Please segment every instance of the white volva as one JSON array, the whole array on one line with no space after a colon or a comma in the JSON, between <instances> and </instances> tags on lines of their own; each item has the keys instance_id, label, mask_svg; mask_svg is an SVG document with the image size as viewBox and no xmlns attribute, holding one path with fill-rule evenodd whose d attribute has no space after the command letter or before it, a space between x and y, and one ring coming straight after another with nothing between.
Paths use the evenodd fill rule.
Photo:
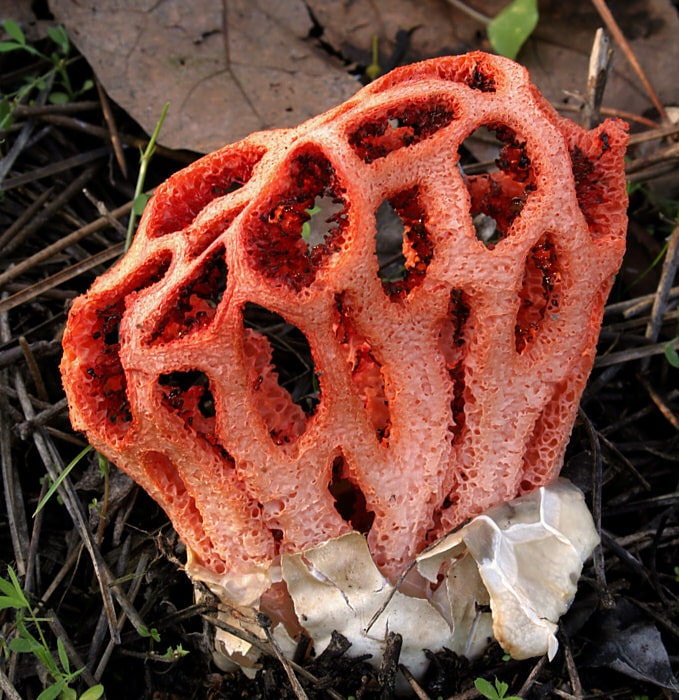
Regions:
<instances>
[{"instance_id":1,"label":"white volva","mask_svg":"<svg viewBox=\"0 0 679 700\"><path fill-rule=\"evenodd\" d=\"M391 586L375 566L363 535L352 532L296 554L282 555L280 573L286 583L299 620L320 654L329 642L334 629L351 641L351 655L371 654L379 664L387 632L401 633L403 641L400 659L416 676L424 672L427 662L423 649L435 650L445 647L471 658L481 653L494 637L511 656L518 659L546 654L552 659L558 646L555 634L559 617L567 610L575 594L583 563L600 541L581 492L569 482L561 478L550 485L486 511L455 532L444 537L420 554L412 565L429 584L421 589L422 598L405 594ZM219 634L220 651L235 660L255 650L232 635ZM280 624L273 633L285 652L294 650L294 644Z\"/></svg>"}]
</instances>

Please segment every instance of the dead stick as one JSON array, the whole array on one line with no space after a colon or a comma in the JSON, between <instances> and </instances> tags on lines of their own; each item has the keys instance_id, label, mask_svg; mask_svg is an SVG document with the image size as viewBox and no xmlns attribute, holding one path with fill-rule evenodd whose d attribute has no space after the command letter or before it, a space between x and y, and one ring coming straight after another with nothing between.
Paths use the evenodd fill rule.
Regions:
<instances>
[{"instance_id":1,"label":"dead stick","mask_svg":"<svg viewBox=\"0 0 679 700\"><path fill-rule=\"evenodd\" d=\"M110 225L107 217L101 217L80 228L28 258L9 268L0 275L0 287L36 266L49 259L59 252L98 231ZM131 201L111 211L110 215L116 218L121 217L129 213L133 206Z\"/></svg>"},{"instance_id":2,"label":"dead stick","mask_svg":"<svg viewBox=\"0 0 679 700\"><path fill-rule=\"evenodd\" d=\"M118 164L125 179L127 179L128 175L127 166L115 118L108 98L99 81L95 79L96 86L103 114L110 133L110 138Z\"/></svg>"},{"instance_id":3,"label":"dead stick","mask_svg":"<svg viewBox=\"0 0 679 700\"><path fill-rule=\"evenodd\" d=\"M667 306L670 294L672 284L679 266L679 224L674 229L670 237L662 269L661 276L654 299L649 322L646 330L645 337L654 342L657 340L663 323L663 319Z\"/></svg>"},{"instance_id":4,"label":"dead stick","mask_svg":"<svg viewBox=\"0 0 679 700\"><path fill-rule=\"evenodd\" d=\"M13 239L15 235L25 227L29 222L33 221L40 210L47 201L54 191L54 187L50 187L42 192L2 234L0 236L0 250Z\"/></svg>"},{"instance_id":5,"label":"dead stick","mask_svg":"<svg viewBox=\"0 0 679 700\"><path fill-rule=\"evenodd\" d=\"M119 256L124 251L124 243L121 242L65 269L12 295L0 300L0 313L14 308L75 277L99 265Z\"/></svg>"},{"instance_id":6,"label":"dead stick","mask_svg":"<svg viewBox=\"0 0 679 700\"><path fill-rule=\"evenodd\" d=\"M53 177L58 174L100 159L109 153L110 149L107 145L99 148L70 157L30 171L5 180L0 191L5 192L18 187L26 185L39 180Z\"/></svg>"},{"instance_id":7,"label":"dead stick","mask_svg":"<svg viewBox=\"0 0 679 700\"><path fill-rule=\"evenodd\" d=\"M582 123L585 128L590 129L599 124L602 101L612 54L608 37L605 31L600 28L596 32L590 57Z\"/></svg>"},{"instance_id":8,"label":"dead stick","mask_svg":"<svg viewBox=\"0 0 679 700\"><path fill-rule=\"evenodd\" d=\"M6 694L8 700L23 700L12 684L10 680L1 668L0 670L0 690Z\"/></svg>"},{"instance_id":9,"label":"dead stick","mask_svg":"<svg viewBox=\"0 0 679 700\"><path fill-rule=\"evenodd\" d=\"M303 688L292 667L289 660L283 654L279 646L273 636L271 629L271 621L262 619L264 616L259 615L260 624L272 648L275 655L282 666L289 680L298 700L308 700L308 696Z\"/></svg>"},{"instance_id":10,"label":"dead stick","mask_svg":"<svg viewBox=\"0 0 679 700\"><path fill-rule=\"evenodd\" d=\"M592 514L597 532L601 535L603 469L601 449L597 433L591 421L583 409L579 408L578 415L583 424L588 435L592 457ZM606 582L606 577L604 557L602 545L600 543L595 549L592 555L594 570L599 584L602 606L607 609L611 609L615 606L615 602Z\"/></svg>"},{"instance_id":11,"label":"dead stick","mask_svg":"<svg viewBox=\"0 0 679 700\"><path fill-rule=\"evenodd\" d=\"M96 172L97 166L93 166L85 170L39 212L35 217L13 236L12 240L7 242L4 251L5 254L12 252L20 243L44 226L46 222L86 185Z\"/></svg>"}]
</instances>

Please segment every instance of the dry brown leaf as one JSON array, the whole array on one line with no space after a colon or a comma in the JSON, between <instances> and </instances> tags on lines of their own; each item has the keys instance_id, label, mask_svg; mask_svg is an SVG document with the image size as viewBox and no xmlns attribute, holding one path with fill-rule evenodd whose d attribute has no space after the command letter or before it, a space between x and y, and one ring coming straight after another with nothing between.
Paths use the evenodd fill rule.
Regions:
<instances>
[{"instance_id":1,"label":"dry brown leaf","mask_svg":"<svg viewBox=\"0 0 679 700\"><path fill-rule=\"evenodd\" d=\"M310 2L311 14L302 0L272 2L237 0L221 3L199 0L193 3L171 0L162 3L127 0L105 0L83 3L72 0L49 0L56 20L64 24L110 96L135 118L148 133L152 131L166 101L170 101L170 111L160 138L165 146L208 152L259 129L295 125L341 102L361 87L342 60L315 39L315 16L325 29L322 39L351 61L369 61L372 35L384 36L380 49L386 61L393 53L397 31L414 29L412 47L417 57L470 50L473 46L455 36L464 29L472 40L477 27L437 0L385 2Z\"/></svg>"},{"instance_id":2,"label":"dry brown leaf","mask_svg":"<svg viewBox=\"0 0 679 700\"><path fill-rule=\"evenodd\" d=\"M170 101L170 112L160 139L167 146L208 152L260 129L295 125L346 99L361 86L350 67L370 64L373 35L379 38L380 65L387 70L396 62L408 62L434 56L488 48L484 26L442 0L287 0L276 2L241 0L214 2L107 0L86 3L73 0L50 0L51 9L91 64L108 93L149 132L153 130L165 102ZM582 92L586 82L588 58L594 34L602 22L591 4L551 2L541 4L540 22L534 36L526 44L518 59L530 69L533 81L553 104L580 104L573 94ZM612 10L664 103L679 104L679 84L672 78L679 61L679 18L670 0L634 0L612 5ZM603 105L636 113L646 112L651 104L618 47ZM467 4L490 17L497 13L506 0L470 0Z\"/></svg>"},{"instance_id":3,"label":"dry brown leaf","mask_svg":"<svg viewBox=\"0 0 679 700\"><path fill-rule=\"evenodd\" d=\"M338 62L306 39L313 24L302 0L288 0L278 3L258 3L251 0L232 0L226 4L226 23L219 3L203 0L193 3L171 0L163 3L107 0L99 2L78 3L73 0L54 0L49 4L57 20L63 23L110 95L150 133L167 101L171 108L161 138L166 146L208 151L260 129L295 124L349 97L357 88L356 80L342 69Z\"/></svg>"}]
</instances>

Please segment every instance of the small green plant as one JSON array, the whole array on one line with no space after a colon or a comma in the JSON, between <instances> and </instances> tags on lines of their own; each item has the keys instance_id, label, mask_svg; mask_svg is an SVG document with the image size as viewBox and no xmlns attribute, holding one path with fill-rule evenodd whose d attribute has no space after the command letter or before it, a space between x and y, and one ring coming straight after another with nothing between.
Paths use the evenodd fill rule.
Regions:
<instances>
[{"instance_id":1,"label":"small green plant","mask_svg":"<svg viewBox=\"0 0 679 700\"><path fill-rule=\"evenodd\" d=\"M379 39L377 35L373 35L372 40L372 61L370 65L366 67L365 72L366 77L371 81L375 80L380 74L382 69L379 63Z\"/></svg>"},{"instance_id":2,"label":"small green plant","mask_svg":"<svg viewBox=\"0 0 679 700\"><path fill-rule=\"evenodd\" d=\"M143 190L148 167L154 153L158 137L169 108L169 103L166 103L163 109L150 140L145 149L140 152L140 167L134 193L133 205L128 222L125 245L125 252L129 249L135 232L137 216L140 217L150 197Z\"/></svg>"},{"instance_id":3,"label":"small green plant","mask_svg":"<svg viewBox=\"0 0 679 700\"><path fill-rule=\"evenodd\" d=\"M161 637L157 629L153 628L149 629L145 627L141 627L138 631L142 638L150 638L152 646L154 642L160 642Z\"/></svg>"},{"instance_id":4,"label":"small green plant","mask_svg":"<svg viewBox=\"0 0 679 700\"><path fill-rule=\"evenodd\" d=\"M56 644L58 661L54 656L47 642L41 623L46 619L37 617L23 590L14 570L9 566L7 571L8 579L0 578L0 610L13 609L15 613L15 622L11 633L4 638L0 638L0 650L6 657L11 653L31 653L46 669L53 682L40 693L37 700L76 700L78 694L69 686L77 679L84 669L72 670L65 647L61 639L57 638ZM103 696L104 688L100 684L91 687L78 697L82 700L97 700Z\"/></svg>"},{"instance_id":5,"label":"small green plant","mask_svg":"<svg viewBox=\"0 0 679 700\"><path fill-rule=\"evenodd\" d=\"M311 235L311 225L310 220L303 222L302 231L302 238L308 243L310 239ZM311 208L305 210L307 214L311 217L320 212L321 210L319 206L316 205Z\"/></svg>"},{"instance_id":6,"label":"small green plant","mask_svg":"<svg viewBox=\"0 0 679 700\"><path fill-rule=\"evenodd\" d=\"M58 489L61 484L66 478L77 464L93 449L91 446L87 446L63 469L59 475L51 484L48 490L38 504L33 514L33 517L37 516Z\"/></svg>"},{"instance_id":7,"label":"small green plant","mask_svg":"<svg viewBox=\"0 0 679 700\"><path fill-rule=\"evenodd\" d=\"M175 661L179 659L184 657L190 653L189 651L183 648L182 644L178 644L177 646L173 647L168 647L166 652L161 658L166 661Z\"/></svg>"},{"instance_id":8,"label":"small green plant","mask_svg":"<svg viewBox=\"0 0 679 700\"><path fill-rule=\"evenodd\" d=\"M474 685L481 695L489 700L522 700L521 696L511 695L506 695L508 688L508 684L495 678L494 685L484 678L476 678Z\"/></svg>"},{"instance_id":9,"label":"small green plant","mask_svg":"<svg viewBox=\"0 0 679 700\"><path fill-rule=\"evenodd\" d=\"M30 55L49 66L46 71L39 74L28 74L23 85L14 91L0 96L0 130L7 130L13 123L14 110L20 103L30 101L34 92L43 90L50 84L56 86L49 91L48 101L53 104L62 104L72 101L93 87L93 80L86 79L78 90L74 88L67 68L74 59L69 58L71 47L68 35L62 25L47 28L47 35L56 48L48 54L44 53L28 43L25 35L18 23L10 19L2 21L2 27L10 40L0 41L0 53L23 52Z\"/></svg>"},{"instance_id":10,"label":"small green plant","mask_svg":"<svg viewBox=\"0 0 679 700\"><path fill-rule=\"evenodd\" d=\"M524 43L534 30L539 19L537 0L513 0L496 15L489 23L487 27L488 38L494 50L498 53L509 58L514 59Z\"/></svg>"}]
</instances>

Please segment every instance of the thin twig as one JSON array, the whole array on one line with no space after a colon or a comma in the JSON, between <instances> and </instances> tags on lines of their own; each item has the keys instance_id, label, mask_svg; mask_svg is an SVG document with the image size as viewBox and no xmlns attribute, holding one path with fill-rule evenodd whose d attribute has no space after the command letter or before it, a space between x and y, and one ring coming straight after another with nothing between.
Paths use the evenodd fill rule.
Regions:
<instances>
[{"instance_id":1,"label":"thin twig","mask_svg":"<svg viewBox=\"0 0 679 700\"><path fill-rule=\"evenodd\" d=\"M127 596L132 606L141 587L143 580L143 575L148 563L150 557L144 551L138 560L133 579ZM101 657L93 675L97 680L101 679L115 647L115 642L112 638L108 644ZM120 617L118 623L118 632L121 633L127 619L127 615L124 611Z\"/></svg>"},{"instance_id":2,"label":"thin twig","mask_svg":"<svg viewBox=\"0 0 679 700\"><path fill-rule=\"evenodd\" d=\"M518 692L518 696L522 697L530 690L536 681L539 675L547 663L547 657L543 655L532 668L531 671Z\"/></svg>"},{"instance_id":3,"label":"thin twig","mask_svg":"<svg viewBox=\"0 0 679 700\"><path fill-rule=\"evenodd\" d=\"M652 585L651 578L645 566L631 553L624 547L608 532L602 531L601 533L602 543L606 550L613 554L624 566L637 575L649 585Z\"/></svg>"},{"instance_id":4,"label":"thin twig","mask_svg":"<svg viewBox=\"0 0 679 700\"><path fill-rule=\"evenodd\" d=\"M117 162L125 179L128 177L127 166L114 114L107 96L98 79L94 78L102 110L106 123L109 129L111 143L113 147Z\"/></svg>"},{"instance_id":5,"label":"thin twig","mask_svg":"<svg viewBox=\"0 0 679 700\"><path fill-rule=\"evenodd\" d=\"M110 134L108 129L80 120L71 117L59 115L47 115L39 118L40 120L52 125L76 131L80 133L85 133L106 140L110 139ZM156 155L160 155L184 164L188 164L196 159L196 156L190 152L173 150L159 145L156 145ZM120 139L123 144L142 149L146 147L149 139L145 138L136 137L125 134L120 134ZM650 126L656 126L658 125L650 121Z\"/></svg>"},{"instance_id":6,"label":"thin twig","mask_svg":"<svg viewBox=\"0 0 679 700\"><path fill-rule=\"evenodd\" d=\"M63 104L35 105L19 105L14 108L13 114L16 119L24 119L37 117L45 115L60 114L69 114L96 110L101 105L97 100L83 101L71 102Z\"/></svg>"},{"instance_id":7,"label":"thin twig","mask_svg":"<svg viewBox=\"0 0 679 700\"><path fill-rule=\"evenodd\" d=\"M652 307L653 302L657 294L653 293L644 295L620 302L610 304L605 307L605 317L611 314L622 313L624 318L629 318L645 312ZM668 299L672 299L679 298L679 286L674 286L669 291Z\"/></svg>"},{"instance_id":8,"label":"thin twig","mask_svg":"<svg viewBox=\"0 0 679 700\"><path fill-rule=\"evenodd\" d=\"M82 677L90 687L96 685L98 681L94 677L86 666L81 656L71 641L69 636L66 630L61 623L55 611L51 609L46 612L46 618L49 626L55 636L61 640L69 658L76 668L82 669Z\"/></svg>"},{"instance_id":9,"label":"thin twig","mask_svg":"<svg viewBox=\"0 0 679 700\"><path fill-rule=\"evenodd\" d=\"M602 488L603 482L601 449L597 434L593 424L583 409L579 407L578 416L584 425L589 439L592 456L592 514L596 530L601 536L602 508ZM594 570L599 584L601 599L603 607L611 609L615 604L607 585L602 545L600 543L595 549L592 555Z\"/></svg>"},{"instance_id":10,"label":"thin twig","mask_svg":"<svg viewBox=\"0 0 679 700\"><path fill-rule=\"evenodd\" d=\"M0 161L0 189L1 189L5 179L19 156L28 142L35 127L35 122L32 119L23 126L19 135L14 142L8 152ZM53 73L48 80L45 86L40 92L35 103L40 106L44 105L51 90L54 77Z\"/></svg>"},{"instance_id":11,"label":"thin twig","mask_svg":"<svg viewBox=\"0 0 679 700\"><path fill-rule=\"evenodd\" d=\"M636 145L654 140L662 139L679 134L679 124L669 124L650 129L650 130L629 135L629 145Z\"/></svg>"},{"instance_id":12,"label":"thin twig","mask_svg":"<svg viewBox=\"0 0 679 700\"><path fill-rule=\"evenodd\" d=\"M24 336L19 336L19 343L36 390L38 396L42 401L49 402L49 396L38 364L35 357L32 352L28 342Z\"/></svg>"},{"instance_id":13,"label":"thin twig","mask_svg":"<svg viewBox=\"0 0 679 700\"><path fill-rule=\"evenodd\" d=\"M66 248L110 225L107 217L101 217L42 249L37 253L25 259L9 268L4 272L0 274L0 287L23 274L34 267L46 261ZM116 218L121 217L129 213L132 207L131 201L111 211L110 215Z\"/></svg>"},{"instance_id":14,"label":"thin twig","mask_svg":"<svg viewBox=\"0 0 679 700\"><path fill-rule=\"evenodd\" d=\"M271 622L268 621L259 623L264 632L273 650L276 657L283 668L288 678L298 700L309 700L305 691L295 673L289 660L284 656L271 631ZM261 618L262 616L257 616Z\"/></svg>"},{"instance_id":15,"label":"thin twig","mask_svg":"<svg viewBox=\"0 0 679 700\"><path fill-rule=\"evenodd\" d=\"M613 352L596 358L594 365L595 368L600 368L641 359L647 357L664 354L667 345L675 349L679 349L679 338L667 343L659 343L646 346L639 348L633 348L617 352Z\"/></svg>"},{"instance_id":16,"label":"thin twig","mask_svg":"<svg viewBox=\"0 0 679 700\"><path fill-rule=\"evenodd\" d=\"M111 576L100 552L94 542L79 500L68 477L60 484L59 491L64 504L79 535L89 553L99 585L107 614L111 635L117 642L120 638L116 626L116 617L112 599ZM48 473L52 481L56 481L59 475L56 464L63 470L63 463L58 453L51 444L48 437L39 429L33 433L33 441ZM27 420L36 417L20 373L15 371L14 382L20 404Z\"/></svg>"},{"instance_id":17,"label":"thin twig","mask_svg":"<svg viewBox=\"0 0 679 700\"><path fill-rule=\"evenodd\" d=\"M27 225L36 218L40 210L50 197L54 191L53 186L44 190L21 214L0 236L0 250L13 239L15 235Z\"/></svg>"},{"instance_id":18,"label":"thin twig","mask_svg":"<svg viewBox=\"0 0 679 700\"><path fill-rule=\"evenodd\" d=\"M51 276L12 295L0 300L0 313L8 311L41 295L48 290L80 275L89 270L120 256L124 249L124 243L121 242L86 259L60 271Z\"/></svg>"},{"instance_id":19,"label":"thin twig","mask_svg":"<svg viewBox=\"0 0 679 700\"><path fill-rule=\"evenodd\" d=\"M596 32L590 57L582 121L584 127L590 129L599 123L601 107L604 90L606 85L612 52L607 34L603 29L599 28Z\"/></svg>"},{"instance_id":20,"label":"thin twig","mask_svg":"<svg viewBox=\"0 0 679 700\"><path fill-rule=\"evenodd\" d=\"M656 406L663 416L672 426L677 431L679 431L679 419L673 412L662 396L643 375L639 375L638 379L647 392L650 399Z\"/></svg>"},{"instance_id":21,"label":"thin twig","mask_svg":"<svg viewBox=\"0 0 679 700\"><path fill-rule=\"evenodd\" d=\"M126 228L116 219L111 215L110 211L104 202L96 197L86 188L84 188L83 193L87 198L96 208L99 215L107 218L112 227L125 237L126 234Z\"/></svg>"},{"instance_id":22,"label":"thin twig","mask_svg":"<svg viewBox=\"0 0 679 700\"><path fill-rule=\"evenodd\" d=\"M492 18L470 7L464 2L460 0L447 0L448 3L469 17L483 25L488 25Z\"/></svg>"},{"instance_id":23,"label":"thin twig","mask_svg":"<svg viewBox=\"0 0 679 700\"><path fill-rule=\"evenodd\" d=\"M658 339L663 322L663 317L667 308L672 284L674 282L679 264L679 224L674 229L670 237L663 264L661 275L654 299L650 317L646 331L645 337L654 342Z\"/></svg>"},{"instance_id":24,"label":"thin twig","mask_svg":"<svg viewBox=\"0 0 679 700\"><path fill-rule=\"evenodd\" d=\"M572 691L573 695L579 700L584 697L584 692L571 647L570 641L566 635L562 635L562 645Z\"/></svg>"},{"instance_id":25,"label":"thin twig","mask_svg":"<svg viewBox=\"0 0 679 700\"><path fill-rule=\"evenodd\" d=\"M73 547L59 571L52 577L49 585L40 598L41 604L46 604L69 572L73 567L81 556L84 545L81 540Z\"/></svg>"},{"instance_id":26,"label":"thin twig","mask_svg":"<svg viewBox=\"0 0 679 700\"><path fill-rule=\"evenodd\" d=\"M259 651L269 656L277 656L267 640L262 639L251 633L243 629L230 624L210 614L203 614L200 616L210 624L231 634L249 643ZM287 662L294 671L296 673L304 678L317 687L323 687L325 692L334 700L343 700L342 696L334 690L327 688L311 673L293 661L287 659Z\"/></svg>"},{"instance_id":27,"label":"thin twig","mask_svg":"<svg viewBox=\"0 0 679 700\"><path fill-rule=\"evenodd\" d=\"M0 188L0 192L6 192L42 179L48 178L65 171L100 159L104 156L110 153L110 148L106 146L82 153L76 155L48 165L5 180Z\"/></svg>"},{"instance_id":28,"label":"thin twig","mask_svg":"<svg viewBox=\"0 0 679 700\"><path fill-rule=\"evenodd\" d=\"M406 679L410 687L413 691L418 699L419 700L432 700L429 696L421 687L409 669L402 664L399 664L399 669Z\"/></svg>"},{"instance_id":29,"label":"thin twig","mask_svg":"<svg viewBox=\"0 0 679 700\"><path fill-rule=\"evenodd\" d=\"M72 181L32 219L19 231L13 235L12 240L7 242L3 252L7 254L15 250L19 244L38 231L84 187L92 178L96 172L98 166L92 166L84 171Z\"/></svg>"},{"instance_id":30,"label":"thin twig","mask_svg":"<svg viewBox=\"0 0 679 700\"><path fill-rule=\"evenodd\" d=\"M25 421L15 426L15 430L20 437L25 440L29 437L31 432L39 427L43 426L57 416L66 412L68 407L67 398L63 397L48 408L35 415L33 419L29 421Z\"/></svg>"},{"instance_id":31,"label":"thin twig","mask_svg":"<svg viewBox=\"0 0 679 700\"><path fill-rule=\"evenodd\" d=\"M27 559L30 547L30 541L26 514L20 479L13 461L11 447L12 437L9 423L3 416L0 422L0 467L2 471L2 479L5 504L16 567L19 576L24 578L27 568ZM7 314L0 314L0 339L3 343L8 342L11 336ZM7 370L3 369L0 373L3 383L9 380ZM0 412L4 413L6 399L3 395L0 399Z\"/></svg>"},{"instance_id":32,"label":"thin twig","mask_svg":"<svg viewBox=\"0 0 679 700\"><path fill-rule=\"evenodd\" d=\"M19 694L16 690L8 677L0 667L0 690L7 695L7 700L23 700Z\"/></svg>"}]
</instances>

